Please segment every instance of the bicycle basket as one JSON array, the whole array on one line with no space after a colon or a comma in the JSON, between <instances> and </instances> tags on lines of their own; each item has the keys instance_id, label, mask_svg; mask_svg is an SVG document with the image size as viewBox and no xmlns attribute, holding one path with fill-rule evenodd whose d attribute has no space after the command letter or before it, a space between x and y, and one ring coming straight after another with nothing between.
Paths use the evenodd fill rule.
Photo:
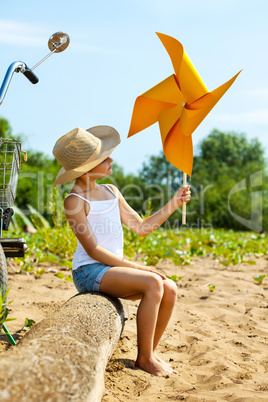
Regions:
<instances>
[{"instance_id":1,"label":"bicycle basket","mask_svg":"<svg viewBox=\"0 0 268 402\"><path fill-rule=\"evenodd\" d=\"M10 207L14 205L16 193L18 177L18 171L22 168L21 165L20 152L21 154L21 143L14 139L0 138L0 205L3 207Z\"/></svg>"}]
</instances>

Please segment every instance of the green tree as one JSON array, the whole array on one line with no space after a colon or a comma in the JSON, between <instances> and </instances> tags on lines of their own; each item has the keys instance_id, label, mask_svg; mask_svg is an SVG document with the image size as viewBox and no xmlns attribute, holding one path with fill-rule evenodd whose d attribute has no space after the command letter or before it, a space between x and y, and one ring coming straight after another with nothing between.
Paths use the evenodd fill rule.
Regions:
<instances>
[{"instance_id":1,"label":"green tree","mask_svg":"<svg viewBox=\"0 0 268 402\"><path fill-rule=\"evenodd\" d=\"M192 199L187 208L187 225L204 225L208 224L212 226L240 230L245 230L246 228L237 217L242 217L247 220L251 219L253 194L257 191L262 191L264 195L268 189L265 157L263 148L260 142L256 139L248 141L245 135L232 132L226 133L214 130L201 143L197 154L194 158L192 179L190 180L192 195ZM159 156L152 156L148 163L143 165L143 170L140 174L146 183L157 182L163 186L168 199L173 192L181 185L181 173L169 163L161 152ZM266 198L258 199L259 205L263 202L262 211L263 217L268 209ZM173 224L181 217L179 211L169 218L169 224ZM233 190L240 182L244 185L242 190L231 196ZM261 180L261 184L258 180L257 187L252 181L255 173ZM268 223L264 222L263 229L267 230ZM261 212L253 219L261 219Z\"/></svg>"},{"instance_id":2,"label":"green tree","mask_svg":"<svg viewBox=\"0 0 268 402\"><path fill-rule=\"evenodd\" d=\"M48 217L50 212L49 209L49 199L53 189L53 184L60 167L59 163L54 158L52 159L41 152L37 152L30 150L27 153L27 163L23 163L22 168L19 173L16 195L16 205L27 213L27 204L31 204L36 209L43 214ZM0 136L3 138L12 138L22 143L22 149L23 145L24 135L14 135L8 120L0 117ZM21 155L21 159L23 162L23 155Z\"/></svg>"},{"instance_id":3,"label":"green tree","mask_svg":"<svg viewBox=\"0 0 268 402\"><path fill-rule=\"evenodd\" d=\"M172 191L176 191L182 184L182 175L178 169L174 167L171 163L168 162L162 150L158 156L151 156L148 162L143 164L142 168L140 171L140 176L143 181L148 184L157 184L165 186L170 186Z\"/></svg>"},{"instance_id":4,"label":"green tree","mask_svg":"<svg viewBox=\"0 0 268 402\"><path fill-rule=\"evenodd\" d=\"M13 138L20 142L23 142L24 138L25 138L24 135L20 134L14 135L12 131L12 126L11 128L10 124L7 119L3 118L0 117L0 137L5 138Z\"/></svg>"},{"instance_id":5,"label":"green tree","mask_svg":"<svg viewBox=\"0 0 268 402\"><path fill-rule=\"evenodd\" d=\"M16 205L27 213L27 204L30 204L48 219L49 219L51 214L50 207L50 201L53 191L53 186L56 176L60 169L60 165L56 160L49 157L41 152L36 152L31 151L27 152L28 162L23 164L23 168L20 172L18 181L16 201Z\"/></svg>"},{"instance_id":6,"label":"green tree","mask_svg":"<svg viewBox=\"0 0 268 402\"><path fill-rule=\"evenodd\" d=\"M253 166L259 169L264 169L265 165L264 150L260 142L256 139L248 141L244 134L237 134L234 132L224 133L217 130L213 130L210 135L201 142L198 156L194 156L193 175L200 170L207 174L202 178L210 182L216 180L221 173L221 169L224 167L230 168L232 173L231 177L236 177L241 175L241 169L244 169L246 165L252 170Z\"/></svg>"},{"instance_id":7,"label":"green tree","mask_svg":"<svg viewBox=\"0 0 268 402\"><path fill-rule=\"evenodd\" d=\"M0 137L6 138L10 138L11 136L12 130L10 125L8 121L9 120L3 119L5 118L0 118Z\"/></svg>"},{"instance_id":8,"label":"green tree","mask_svg":"<svg viewBox=\"0 0 268 402\"><path fill-rule=\"evenodd\" d=\"M264 192L267 185L266 166L263 147L259 141L255 139L249 141L244 134L237 134L233 132L225 133L215 130L201 142L199 154L194 158L193 177L193 182L199 195L198 199L194 201L191 207L193 207L195 212L195 219L202 219L209 223L214 227L222 227L230 229L245 230L246 228L239 217L250 220L254 205L252 204L253 196L256 191L260 191ZM252 179L256 173L261 179L261 183L252 186ZM258 197L258 201L261 208L261 201L264 201L262 215L266 207L265 199ZM240 182L243 188L231 196L235 188L237 188ZM261 219L261 210L259 214L255 219ZM199 201L202 209L197 205Z\"/></svg>"}]
</instances>

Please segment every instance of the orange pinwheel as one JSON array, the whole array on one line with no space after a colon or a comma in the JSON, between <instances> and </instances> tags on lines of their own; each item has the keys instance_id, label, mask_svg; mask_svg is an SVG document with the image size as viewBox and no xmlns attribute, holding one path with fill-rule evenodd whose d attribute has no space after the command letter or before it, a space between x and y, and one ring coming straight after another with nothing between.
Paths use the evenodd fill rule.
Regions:
<instances>
[{"instance_id":1,"label":"orange pinwheel","mask_svg":"<svg viewBox=\"0 0 268 402\"><path fill-rule=\"evenodd\" d=\"M128 136L129 137L150 126L158 121L163 145L164 154L171 164L191 176L192 172L193 158L193 148L191 135L198 126L233 83L240 72L224 84L210 93L190 60L181 43L172 37L163 34L157 33L168 53L171 59L175 73L170 76L137 98L135 102L131 123Z\"/></svg>"}]
</instances>

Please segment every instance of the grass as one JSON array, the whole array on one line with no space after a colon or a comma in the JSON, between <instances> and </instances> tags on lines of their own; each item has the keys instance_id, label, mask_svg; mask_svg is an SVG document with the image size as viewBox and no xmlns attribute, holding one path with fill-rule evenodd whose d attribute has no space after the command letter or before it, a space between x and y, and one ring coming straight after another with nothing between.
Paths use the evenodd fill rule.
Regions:
<instances>
[{"instance_id":1,"label":"grass","mask_svg":"<svg viewBox=\"0 0 268 402\"><path fill-rule=\"evenodd\" d=\"M158 230L145 237L141 237L136 234L126 227L124 227L124 242L125 258L132 260L141 255L144 263L147 265L156 265L157 263L166 259L170 259L174 264L182 266L188 265L192 262L194 257L204 257L209 255L213 257L216 261L225 266L231 265L238 265L243 262L250 264L255 264L255 259L250 258L253 257L268 256L268 240L265 234L257 234L250 232L238 232L222 230L212 230L208 231L195 229L171 230L158 229ZM76 247L76 238L66 222L53 228L41 227L35 234L15 233L13 235L24 237L29 248L24 259L16 259L20 264L22 269L26 271L31 271L36 269L38 274L43 273L37 269L40 262L50 262L55 263L60 266L71 269L73 253ZM11 232L8 237L13 237Z\"/></svg>"},{"instance_id":2,"label":"grass","mask_svg":"<svg viewBox=\"0 0 268 402\"><path fill-rule=\"evenodd\" d=\"M125 245L125 249L126 257L134 259L137 254L144 254L143 260L145 264L153 265L162 260L169 258L177 265L189 265L194 257L211 255L220 263L226 266L231 264L236 265L245 262L255 265L255 261L250 259L251 256L258 257L268 255L268 240L265 234L257 234L250 232L238 232L222 230L195 230L191 229L177 230L159 230L144 238L139 237L126 228Z\"/></svg>"},{"instance_id":3,"label":"grass","mask_svg":"<svg viewBox=\"0 0 268 402\"><path fill-rule=\"evenodd\" d=\"M1 329L2 324L6 323L6 322L15 320L15 318L7 318L9 311L7 307L9 305L13 302L11 301L7 302L6 300L8 293L10 289L8 289L6 293L3 296L2 291L0 288L0 315L1 313L0 322L0 331Z\"/></svg>"},{"instance_id":4,"label":"grass","mask_svg":"<svg viewBox=\"0 0 268 402\"><path fill-rule=\"evenodd\" d=\"M253 277L254 281L255 281L259 284L263 284L262 283L264 279L267 275L268 274L263 274L261 275L255 276Z\"/></svg>"}]
</instances>

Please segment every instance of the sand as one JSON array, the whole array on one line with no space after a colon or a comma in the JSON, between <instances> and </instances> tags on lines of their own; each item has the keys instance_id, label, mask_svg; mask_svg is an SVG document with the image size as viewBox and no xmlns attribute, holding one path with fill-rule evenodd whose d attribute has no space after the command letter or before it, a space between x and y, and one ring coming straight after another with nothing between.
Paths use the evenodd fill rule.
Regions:
<instances>
[{"instance_id":1,"label":"sand","mask_svg":"<svg viewBox=\"0 0 268 402\"><path fill-rule=\"evenodd\" d=\"M174 274L182 278L178 283L179 293L172 319L159 346L159 355L165 360L171 363L178 373L165 378L153 376L133 367L136 354L136 337L135 318L138 302L129 302L129 317L120 341L107 367L105 376L106 392L103 398L103 402L127 401L175 401L179 400L196 401L268 401L268 276L260 286L254 282L253 276L268 272L268 262L266 257L255 258L256 266L243 263L238 266L224 267L209 257L195 259L193 264L184 267L176 266L167 261L158 264L158 269L169 275ZM48 315L76 293L74 285L55 276L55 270L60 269L56 265L42 264L46 272L39 276L24 273L16 274L9 266L9 283L10 289L9 300L14 300L10 306L10 316L17 319L6 324L12 334L18 341L25 333L22 328L26 317L38 322ZM0 353L11 347L5 335L0 335ZM215 285L215 290L210 293L208 283ZM63 270L65 277L70 273Z\"/></svg>"}]
</instances>

